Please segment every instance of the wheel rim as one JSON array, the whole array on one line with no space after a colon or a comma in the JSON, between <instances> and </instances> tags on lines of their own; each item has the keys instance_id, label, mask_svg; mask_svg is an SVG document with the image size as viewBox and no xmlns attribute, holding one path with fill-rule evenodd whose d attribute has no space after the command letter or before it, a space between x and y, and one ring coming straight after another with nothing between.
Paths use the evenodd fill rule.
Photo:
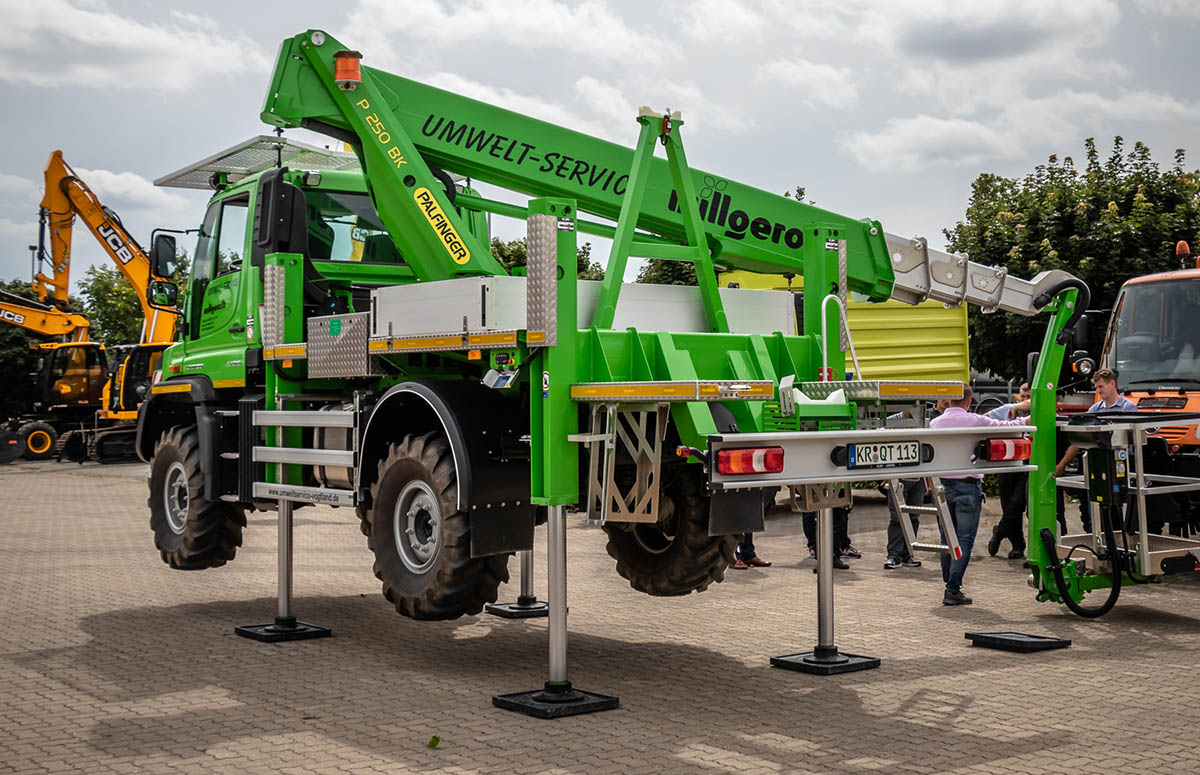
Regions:
<instances>
[{"instance_id":1,"label":"wheel rim","mask_svg":"<svg viewBox=\"0 0 1200 775\"><path fill-rule=\"evenodd\" d=\"M393 517L393 534L397 553L407 569L415 573L421 573L429 569L436 560L441 546L442 526L443 520L437 498L429 485L421 480L413 480L403 488L396 502Z\"/></svg>"},{"instance_id":2,"label":"wheel rim","mask_svg":"<svg viewBox=\"0 0 1200 775\"><path fill-rule=\"evenodd\" d=\"M50 435L45 430L35 430L28 436L27 443L30 450L36 454L42 454L49 450L51 443Z\"/></svg>"},{"instance_id":3,"label":"wheel rim","mask_svg":"<svg viewBox=\"0 0 1200 775\"><path fill-rule=\"evenodd\" d=\"M187 523L190 495L188 489L188 478L186 469L182 462L177 461L170 466L165 478L164 495L164 511L167 523L172 532L178 535L183 535Z\"/></svg>"}]
</instances>

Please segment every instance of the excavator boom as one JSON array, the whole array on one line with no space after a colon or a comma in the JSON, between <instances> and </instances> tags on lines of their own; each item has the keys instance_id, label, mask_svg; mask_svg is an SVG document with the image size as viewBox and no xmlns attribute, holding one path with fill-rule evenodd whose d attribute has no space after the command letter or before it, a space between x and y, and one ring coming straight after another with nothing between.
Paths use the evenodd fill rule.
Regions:
<instances>
[{"instance_id":1,"label":"excavator boom","mask_svg":"<svg viewBox=\"0 0 1200 775\"><path fill-rule=\"evenodd\" d=\"M154 279L147 254L125 228L119 218L101 203L98 197L64 160L60 149L51 153L45 169L45 187L41 206L44 227L49 232L51 277L38 270L34 279L35 288L44 302L50 299L56 307L65 304L68 291L73 227L77 217L84 223L136 292L144 319L140 344L169 342L174 339L176 315L158 309L148 302L148 284Z\"/></svg>"}]
</instances>

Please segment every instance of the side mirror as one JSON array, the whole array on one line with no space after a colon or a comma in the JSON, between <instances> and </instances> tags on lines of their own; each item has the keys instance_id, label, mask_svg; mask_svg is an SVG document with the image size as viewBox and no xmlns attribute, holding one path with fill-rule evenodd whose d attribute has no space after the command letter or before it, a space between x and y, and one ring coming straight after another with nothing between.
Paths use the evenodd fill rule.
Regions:
<instances>
[{"instance_id":1,"label":"side mirror","mask_svg":"<svg viewBox=\"0 0 1200 775\"><path fill-rule=\"evenodd\" d=\"M178 288L173 282L160 280L151 281L148 291L150 300L153 305L157 307L168 307L172 308L176 307L178 299Z\"/></svg>"},{"instance_id":2,"label":"side mirror","mask_svg":"<svg viewBox=\"0 0 1200 775\"><path fill-rule=\"evenodd\" d=\"M1040 356L1040 352L1031 352L1027 354L1026 376L1026 380L1031 386L1034 385L1034 377L1038 361Z\"/></svg>"},{"instance_id":3,"label":"side mirror","mask_svg":"<svg viewBox=\"0 0 1200 775\"><path fill-rule=\"evenodd\" d=\"M1089 315L1085 312L1076 323L1074 331L1073 344L1076 350L1086 350L1088 346Z\"/></svg>"},{"instance_id":4,"label":"side mirror","mask_svg":"<svg viewBox=\"0 0 1200 775\"><path fill-rule=\"evenodd\" d=\"M178 270L177 251L177 246L175 237L169 234L160 233L153 235L150 258L151 267L154 275L158 277L169 278L174 276Z\"/></svg>"}]
</instances>

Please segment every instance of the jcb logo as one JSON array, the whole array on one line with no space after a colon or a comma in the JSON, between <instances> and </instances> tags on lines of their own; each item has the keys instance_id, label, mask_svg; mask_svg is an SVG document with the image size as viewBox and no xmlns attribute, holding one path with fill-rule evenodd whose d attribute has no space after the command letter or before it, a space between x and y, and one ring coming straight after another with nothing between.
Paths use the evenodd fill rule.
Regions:
<instances>
[{"instance_id":1,"label":"jcb logo","mask_svg":"<svg viewBox=\"0 0 1200 775\"><path fill-rule=\"evenodd\" d=\"M24 315L4 309L0 309L0 320L6 320L16 324L24 324L26 318Z\"/></svg>"},{"instance_id":2,"label":"jcb logo","mask_svg":"<svg viewBox=\"0 0 1200 775\"><path fill-rule=\"evenodd\" d=\"M105 224L101 224L97 230L117 259L122 264L128 263L133 257L131 250L122 242L121 238L114 228Z\"/></svg>"}]
</instances>

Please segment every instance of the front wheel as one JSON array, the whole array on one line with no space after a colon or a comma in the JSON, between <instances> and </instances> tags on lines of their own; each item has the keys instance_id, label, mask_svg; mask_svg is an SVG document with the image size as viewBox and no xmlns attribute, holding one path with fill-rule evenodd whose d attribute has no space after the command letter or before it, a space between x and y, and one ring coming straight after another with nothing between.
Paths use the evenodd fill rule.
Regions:
<instances>
[{"instance_id":1,"label":"front wheel","mask_svg":"<svg viewBox=\"0 0 1200 775\"><path fill-rule=\"evenodd\" d=\"M24 424L19 428L18 433L22 437L23 447L22 457L29 460L45 460L50 458L54 455L58 434L52 426L42 421L33 421Z\"/></svg>"},{"instance_id":2,"label":"front wheel","mask_svg":"<svg viewBox=\"0 0 1200 775\"><path fill-rule=\"evenodd\" d=\"M508 554L471 558L469 516L457 508L457 478L451 450L444 434L430 433L422 436L410 435L391 447L379 470L378 479L371 488L371 501L363 526L375 558L373 570L382 583L383 593L401 615L423 620L444 620L481 612L486 603L496 602L499 584L508 581Z\"/></svg>"},{"instance_id":3,"label":"front wheel","mask_svg":"<svg viewBox=\"0 0 1200 775\"><path fill-rule=\"evenodd\" d=\"M197 429L193 427L173 428L162 435L156 445L150 466L148 505L151 513L150 520L155 542L163 560L173 568L183 570L198 570L222 566L235 557L237 547L242 544L242 529L246 524L244 512L232 504L210 498L204 488L204 477L200 467L200 456Z\"/></svg>"},{"instance_id":4,"label":"front wheel","mask_svg":"<svg viewBox=\"0 0 1200 775\"><path fill-rule=\"evenodd\" d=\"M733 562L739 535L708 536L709 496L705 493L702 467L688 464L664 489L660 503L660 517L657 523L605 523L604 529L608 535L607 551L617 562L617 571L634 589L653 596L675 596L703 591L714 582L723 581L725 569Z\"/></svg>"}]
</instances>

